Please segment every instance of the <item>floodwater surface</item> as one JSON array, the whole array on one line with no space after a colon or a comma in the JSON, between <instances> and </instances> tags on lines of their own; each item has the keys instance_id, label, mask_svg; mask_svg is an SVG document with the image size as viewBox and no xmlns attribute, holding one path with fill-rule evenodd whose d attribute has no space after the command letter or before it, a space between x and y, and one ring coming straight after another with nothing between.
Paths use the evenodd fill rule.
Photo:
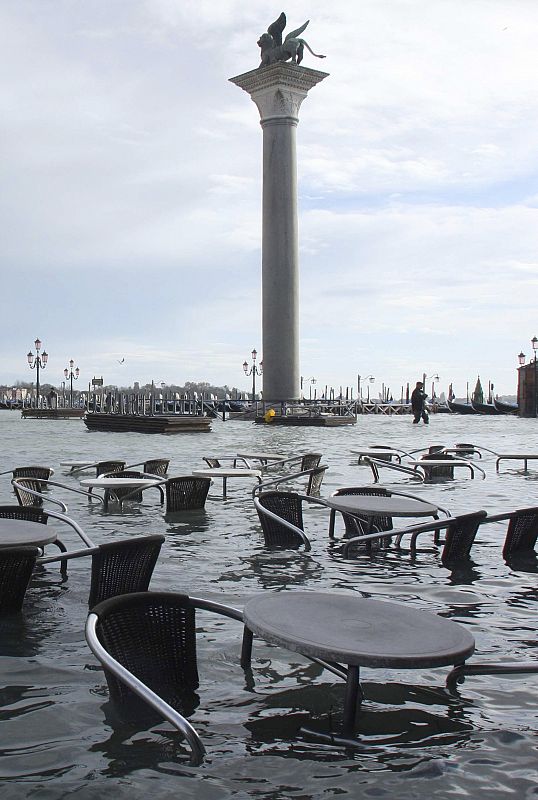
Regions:
<instances>
[{"instance_id":1,"label":"floodwater surface","mask_svg":"<svg viewBox=\"0 0 538 800\"><path fill-rule=\"evenodd\" d=\"M341 729L344 686L337 678L299 655L254 639L252 685L239 665L241 626L236 622L199 611L199 702L190 718L204 741L208 756L201 766L190 766L188 749L168 723L129 723L121 719L109 702L104 674L84 641L90 561L70 561L68 579L63 581L56 563L39 570L33 578L22 614L0 619L0 781L2 798L99 798L178 797L205 800L358 797L370 798L537 797L538 676L472 676L451 695L444 686L448 668L409 670L361 670L365 700L358 715L355 742L346 747L326 735ZM253 482L230 480L228 501L220 500L221 480L214 481L205 511L180 515L172 522L165 520L157 491L145 491L142 502L107 512L72 493L54 490L69 506L69 512L97 543L149 532L167 534L150 588L206 597L241 608L248 598L265 591L332 591L406 603L464 624L476 639L475 661L535 660L538 574L532 564L521 570L511 569L501 557L505 523L480 528L471 563L452 571L444 568L430 538L419 539L420 550L413 559L406 550L344 561L338 540L332 545L327 538L329 511L314 507L305 512L305 528L312 542L311 552L266 550L250 493ZM211 433L173 436L88 432L81 421L20 420L18 412L1 411L2 471L25 463L52 465L55 479L76 487L79 479L60 466L63 460L122 458L129 464L154 457L169 457L171 477L205 467L202 458L246 451L319 452L328 466L322 496L340 487L372 483L370 469L358 465L352 449L379 444L407 449L470 442L501 452L538 452L538 422L508 417L431 416L430 426L413 426L410 417L362 416L355 426L336 429L257 426L249 422L214 420ZM521 463L505 461L497 475L493 454L476 461L486 470L486 481L458 470L454 481L419 486L383 470L382 481L459 513L481 509L494 512L538 505L538 461L524 474ZM0 476L0 504L14 503L8 475ZM61 533L68 547L78 547L76 537Z\"/></svg>"}]
</instances>

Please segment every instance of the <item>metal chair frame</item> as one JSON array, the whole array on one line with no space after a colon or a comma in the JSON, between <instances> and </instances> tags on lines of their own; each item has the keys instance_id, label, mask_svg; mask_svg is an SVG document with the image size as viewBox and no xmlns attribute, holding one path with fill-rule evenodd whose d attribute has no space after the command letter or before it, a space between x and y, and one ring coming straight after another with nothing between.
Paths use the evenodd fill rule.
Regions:
<instances>
[{"instance_id":1,"label":"metal chair frame","mask_svg":"<svg viewBox=\"0 0 538 800\"><path fill-rule=\"evenodd\" d=\"M235 608L203 599L175 593L144 592L126 595L105 601L93 608L88 617L85 629L86 640L90 649L103 666L110 686L110 677L127 687L176 728L186 739L191 749L191 763L196 765L201 763L206 753L204 745L197 731L189 721L118 660L111 655L103 644L99 636L102 625L106 624L107 614L140 602L147 603L149 607L153 601L162 602L169 598L171 602L177 600L188 608L206 610L243 622L242 612ZM158 615L154 614L154 624L158 624Z\"/></svg>"}]
</instances>

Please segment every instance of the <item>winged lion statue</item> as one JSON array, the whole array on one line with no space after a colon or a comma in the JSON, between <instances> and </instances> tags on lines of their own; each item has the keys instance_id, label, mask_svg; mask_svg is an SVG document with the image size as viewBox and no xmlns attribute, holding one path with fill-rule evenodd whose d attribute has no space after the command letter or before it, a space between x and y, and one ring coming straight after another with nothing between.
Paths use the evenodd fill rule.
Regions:
<instances>
[{"instance_id":1,"label":"winged lion statue","mask_svg":"<svg viewBox=\"0 0 538 800\"><path fill-rule=\"evenodd\" d=\"M269 26L267 33L262 34L257 43L261 51L261 62L259 66L263 67L281 61L285 62L291 59L291 63L300 64L303 58L305 46L311 54L319 58L325 58L325 56L314 53L306 41L299 37L309 24L309 19L299 28L287 34L284 40L282 38L284 29L286 25L286 16L283 11L278 19Z\"/></svg>"}]
</instances>

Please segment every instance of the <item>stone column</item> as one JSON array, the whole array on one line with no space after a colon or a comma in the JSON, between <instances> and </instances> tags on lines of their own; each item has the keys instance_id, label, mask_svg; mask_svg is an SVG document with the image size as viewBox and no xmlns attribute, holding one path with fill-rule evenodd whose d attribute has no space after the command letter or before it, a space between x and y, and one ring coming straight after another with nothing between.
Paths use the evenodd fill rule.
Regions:
<instances>
[{"instance_id":1,"label":"stone column","mask_svg":"<svg viewBox=\"0 0 538 800\"><path fill-rule=\"evenodd\" d=\"M297 189L296 132L300 107L309 90L326 77L327 73L284 62L256 69L231 79L232 82L249 93L259 110L263 132L262 308L263 356L263 399L270 402L299 399L300 366L299 359L299 279Z\"/></svg>"}]
</instances>

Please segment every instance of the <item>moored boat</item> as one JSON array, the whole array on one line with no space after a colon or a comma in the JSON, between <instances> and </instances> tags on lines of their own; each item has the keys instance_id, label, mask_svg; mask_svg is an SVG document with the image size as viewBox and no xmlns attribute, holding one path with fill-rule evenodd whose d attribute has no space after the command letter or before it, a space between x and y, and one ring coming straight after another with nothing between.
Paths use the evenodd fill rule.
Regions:
<instances>
[{"instance_id":1,"label":"moored boat","mask_svg":"<svg viewBox=\"0 0 538 800\"><path fill-rule=\"evenodd\" d=\"M518 414L519 407L517 403L516 404L498 400L499 399L494 398L493 403L500 413L505 414Z\"/></svg>"},{"instance_id":2,"label":"moored boat","mask_svg":"<svg viewBox=\"0 0 538 800\"><path fill-rule=\"evenodd\" d=\"M471 404L467 403L462 403L452 400L447 400L447 404L450 411L454 413L467 414L474 414L478 413Z\"/></svg>"},{"instance_id":3,"label":"moored boat","mask_svg":"<svg viewBox=\"0 0 538 800\"><path fill-rule=\"evenodd\" d=\"M496 409L493 403L488 403L478 402L471 399L471 404L473 409L478 413L488 415L499 415L503 413Z\"/></svg>"}]
</instances>

